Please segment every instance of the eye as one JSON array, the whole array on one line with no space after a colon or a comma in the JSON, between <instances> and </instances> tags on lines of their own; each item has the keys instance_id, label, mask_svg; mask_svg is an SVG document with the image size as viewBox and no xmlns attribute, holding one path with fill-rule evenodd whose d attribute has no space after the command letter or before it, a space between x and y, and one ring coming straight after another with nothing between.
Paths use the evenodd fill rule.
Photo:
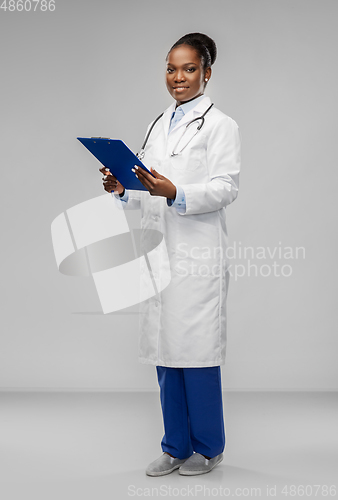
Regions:
<instances>
[{"instance_id":1,"label":"eye","mask_svg":"<svg viewBox=\"0 0 338 500\"><path fill-rule=\"evenodd\" d=\"M187 71L192 73L192 71L193 73L196 69L192 67L193 68L188 68Z\"/></svg>"},{"instance_id":2,"label":"eye","mask_svg":"<svg viewBox=\"0 0 338 500\"><path fill-rule=\"evenodd\" d=\"M167 68L167 73L172 73L174 70L171 68Z\"/></svg>"}]
</instances>

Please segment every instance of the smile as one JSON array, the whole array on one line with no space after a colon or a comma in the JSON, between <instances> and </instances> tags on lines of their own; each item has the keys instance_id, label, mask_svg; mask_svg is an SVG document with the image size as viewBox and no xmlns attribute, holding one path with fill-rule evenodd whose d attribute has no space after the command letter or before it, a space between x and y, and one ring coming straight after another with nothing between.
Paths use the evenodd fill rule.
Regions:
<instances>
[{"instance_id":1,"label":"smile","mask_svg":"<svg viewBox=\"0 0 338 500\"><path fill-rule=\"evenodd\" d=\"M187 89L190 87L174 87L172 88L176 91L182 91Z\"/></svg>"}]
</instances>

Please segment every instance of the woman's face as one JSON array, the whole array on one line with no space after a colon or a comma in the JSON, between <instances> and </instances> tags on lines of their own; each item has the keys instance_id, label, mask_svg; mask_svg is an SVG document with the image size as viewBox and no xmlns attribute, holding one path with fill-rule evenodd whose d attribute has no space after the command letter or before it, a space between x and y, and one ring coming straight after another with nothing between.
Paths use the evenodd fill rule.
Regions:
<instances>
[{"instance_id":1,"label":"woman's face","mask_svg":"<svg viewBox=\"0 0 338 500\"><path fill-rule=\"evenodd\" d=\"M196 50L189 45L183 44L171 50L167 58L166 81L167 88L171 96L176 100L178 105L191 100L203 94L205 85L205 78L210 78L211 72L211 68L207 68L206 72L204 73L200 58Z\"/></svg>"}]
</instances>

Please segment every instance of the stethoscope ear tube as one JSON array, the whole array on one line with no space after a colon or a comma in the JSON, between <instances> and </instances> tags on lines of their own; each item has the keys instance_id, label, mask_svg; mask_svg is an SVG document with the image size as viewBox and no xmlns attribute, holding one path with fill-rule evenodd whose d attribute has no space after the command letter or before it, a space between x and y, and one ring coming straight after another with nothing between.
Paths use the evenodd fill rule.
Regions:
<instances>
[{"instance_id":1,"label":"stethoscope ear tube","mask_svg":"<svg viewBox=\"0 0 338 500\"><path fill-rule=\"evenodd\" d=\"M177 156L183 152L183 151L189 144L195 135L200 131L204 124L205 120L205 116L214 104L213 102L206 111L201 116L194 119L189 122L186 126L182 135L179 139L174 147L170 156L172 157ZM200 119L201 123L198 125L195 133L188 141L179 152L175 153L175 151L183 137L185 133L192 123L199 121Z\"/></svg>"},{"instance_id":2,"label":"stethoscope ear tube","mask_svg":"<svg viewBox=\"0 0 338 500\"><path fill-rule=\"evenodd\" d=\"M161 113L155 120L149 130L144 141L140 150L136 155L141 161L144 158L145 154L145 148L151 133L158 120L162 117L164 113ZM205 112L201 116L196 118L188 123L186 126L185 131L186 131L189 126L194 122L200 120L201 120L201 124L197 127L197 130L200 131L203 125L205 120L205 116L215 103L212 103ZM170 156L176 156L180 153L174 153L174 150L175 150L177 146L176 146ZM183 149L189 144L185 144L187 145L182 149L183 152Z\"/></svg>"},{"instance_id":3,"label":"stethoscope ear tube","mask_svg":"<svg viewBox=\"0 0 338 500\"><path fill-rule=\"evenodd\" d=\"M140 150L136 155L141 161L144 158L145 154L145 148L150 135L152 131L158 120L162 117L164 113L161 113L155 120L149 130L144 141Z\"/></svg>"}]
</instances>

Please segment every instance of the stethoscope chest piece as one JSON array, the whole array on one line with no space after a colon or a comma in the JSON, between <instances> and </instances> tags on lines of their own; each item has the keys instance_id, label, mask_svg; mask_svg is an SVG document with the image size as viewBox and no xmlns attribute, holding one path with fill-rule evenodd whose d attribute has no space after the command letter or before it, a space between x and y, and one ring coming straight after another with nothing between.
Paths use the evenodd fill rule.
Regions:
<instances>
[{"instance_id":1,"label":"stethoscope chest piece","mask_svg":"<svg viewBox=\"0 0 338 500\"><path fill-rule=\"evenodd\" d=\"M144 149L142 149L137 153L136 154L136 155L140 161L142 161L145 155L145 153Z\"/></svg>"}]
</instances>

